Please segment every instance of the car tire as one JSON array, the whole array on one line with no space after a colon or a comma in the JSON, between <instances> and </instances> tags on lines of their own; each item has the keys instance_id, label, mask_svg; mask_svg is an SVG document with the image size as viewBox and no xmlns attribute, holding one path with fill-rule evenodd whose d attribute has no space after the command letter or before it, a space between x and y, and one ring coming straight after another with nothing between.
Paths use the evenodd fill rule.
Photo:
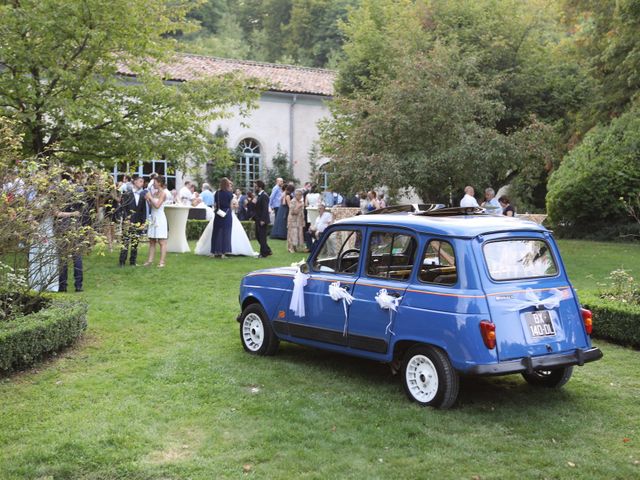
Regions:
<instances>
[{"instance_id":1,"label":"car tire","mask_svg":"<svg viewBox=\"0 0 640 480\"><path fill-rule=\"evenodd\" d=\"M402 364L402 375L403 387L409 399L421 405L444 409L450 408L455 402L459 391L459 377L445 352L435 346L417 345L408 350L404 356Z\"/></svg>"},{"instance_id":2,"label":"car tire","mask_svg":"<svg viewBox=\"0 0 640 480\"><path fill-rule=\"evenodd\" d=\"M531 385L539 387L552 388L560 388L566 384L571 378L573 370L573 366L566 367L552 370L537 370L532 373L523 372L522 375L525 380Z\"/></svg>"},{"instance_id":3,"label":"car tire","mask_svg":"<svg viewBox=\"0 0 640 480\"><path fill-rule=\"evenodd\" d=\"M255 303L246 307L243 311L240 318L240 337L244 350L251 354L262 356L275 355L279 345L279 339L275 334L266 313L260 304Z\"/></svg>"}]
</instances>

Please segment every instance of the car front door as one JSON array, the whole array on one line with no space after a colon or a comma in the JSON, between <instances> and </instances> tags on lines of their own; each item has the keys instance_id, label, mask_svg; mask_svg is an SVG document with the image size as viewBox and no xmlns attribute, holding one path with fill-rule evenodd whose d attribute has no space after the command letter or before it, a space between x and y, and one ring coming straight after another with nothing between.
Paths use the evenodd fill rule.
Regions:
<instances>
[{"instance_id":1,"label":"car front door","mask_svg":"<svg viewBox=\"0 0 640 480\"><path fill-rule=\"evenodd\" d=\"M363 236L363 228L345 226L333 228L325 233L320 246L314 250L314 254L309 262L309 276L304 290L305 308L305 317L290 315L288 319L288 326L290 335L295 337L343 346L347 346L347 338L345 328L349 306L343 304L342 300L333 300L329 293L329 288L332 283L339 282L341 287L352 293L360 267L360 252Z\"/></svg>"},{"instance_id":2,"label":"car front door","mask_svg":"<svg viewBox=\"0 0 640 480\"><path fill-rule=\"evenodd\" d=\"M403 297L408 286L415 260L418 243L415 235L401 230L371 229L368 239L363 273L357 281L353 293L354 299L349 312L349 344L351 348L383 354L387 352L390 337L393 331L393 323L402 306L402 298L397 306L397 312L382 308L375 297L384 289L388 295L398 298Z\"/></svg>"}]
</instances>

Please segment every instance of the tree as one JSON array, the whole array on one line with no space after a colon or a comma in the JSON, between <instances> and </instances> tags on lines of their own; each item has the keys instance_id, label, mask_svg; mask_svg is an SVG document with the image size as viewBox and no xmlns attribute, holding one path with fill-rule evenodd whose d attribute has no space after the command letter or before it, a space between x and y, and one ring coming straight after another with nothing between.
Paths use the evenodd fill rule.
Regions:
<instances>
[{"instance_id":1,"label":"tree","mask_svg":"<svg viewBox=\"0 0 640 480\"><path fill-rule=\"evenodd\" d=\"M213 55L273 62L282 62L317 67L331 66L339 54L344 39L338 24L346 18L349 8L358 4L359 0L245 0L241 2L228 2L224 0L206 0L203 5L193 11L191 17L199 22L202 28L198 33L187 35L177 34L182 50Z\"/></svg>"},{"instance_id":2,"label":"tree","mask_svg":"<svg viewBox=\"0 0 640 480\"><path fill-rule=\"evenodd\" d=\"M178 30L189 31L191 26L184 16L194 4L191 0L113 0L107 3L100 0L69 1L65 0L24 0L3 2L0 6L0 116L14 119L23 138L23 149L26 156L34 155L46 163L56 158L68 163L82 163L90 160L105 165L122 160L133 161L164 157L180 164L189 159L198 163L212 156L207 128L211 121L225 114L229 107L240 104L244 110L256 97L255 84L233 76L215 77L173 85L161 79L162 63L173 60L173 41L167 34Z\"/></svg>"},{"instance_id":3,"label":"tree","mask_svg":"<svg viewBox=\"0 0 640 480\"><path fill-rule=\"evenodd\" d=\"M283 178L286 183L292 183L296 184L300 182L294 175L291 163L286 152L281 151L278 146L276 153L272 158L272 168L268 168L265 177L265 181L268 186L275 185L276 178Z\"/></svg>"},{"instance_id":4,"label":"tree","mask_svg":"<svg viewBox=\"0 0 640 480\"><path fill-rule=\"evenodd\" d=\"M620 115L629 108L640 89L640 4L635 0L599 1L591 0L565 0L564 5L566 23L574 34L572 36L576 57L587 64L591 76L596 82L596 91L582 109L582 131L586 131L599 122L607 122L612 118Z\"/></svg>"},{"instance_id":5,"label":"tree","mask_svg":"<svg viewBox=\"0 0 640 480\"><path fill-rule=\"evenodd\" d=\"M532 138L549 141L549 127L530 115L522 127L504 132L499 123L506 116L506 108L499 93L501 77L487 68L481 56L472 52L471 46L445 34L441 40L434 32L436 19L430 3L384 0L365 0L360 9L354 12L345 28L347 39L344 59L340 64L337 87L339 94L331 106L335 118L324 123L321 136L324 154L333 159L332 187L343 191L365 190L384 185L393 191L412 186L425 202L448 202L450 189L461 193L466 184L497 187L512 182L525 171L544 176L549 150L547 145L532 149Z\"/></svg>"}]
</instances>

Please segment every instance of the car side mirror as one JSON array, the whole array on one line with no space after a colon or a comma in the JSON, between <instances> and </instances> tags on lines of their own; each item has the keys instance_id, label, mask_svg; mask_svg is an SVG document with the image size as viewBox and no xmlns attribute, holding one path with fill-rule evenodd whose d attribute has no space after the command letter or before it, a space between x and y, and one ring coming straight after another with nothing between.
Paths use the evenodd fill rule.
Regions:
<instances>
[{"instance_id":1,"label":"car side mirror","mask_svg":"<svg viewBox=\"0 0 640 480\"><path fill-rule=\"evenodd\" d=\"M309 273L309 267L308 263L305 262L299 266L299 268L301 272L306 274Z\"/></svg>"}]
</instances>

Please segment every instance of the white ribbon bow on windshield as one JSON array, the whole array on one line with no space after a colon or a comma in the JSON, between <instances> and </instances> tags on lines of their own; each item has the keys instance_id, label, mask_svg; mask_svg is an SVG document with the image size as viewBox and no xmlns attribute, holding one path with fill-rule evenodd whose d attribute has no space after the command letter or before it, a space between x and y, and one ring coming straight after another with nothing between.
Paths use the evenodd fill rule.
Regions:
<instances>
[{"instance_id":1,"label":"white ribbon bow on windshield","mask_svg":"<svg viewBox=\"0 0 640 480\"><path fill-rule=\"evenodd\" d=\"M548 310L552 310L559 307L560 301L565 298L565 294L561 291L557 289L552 289L548 292L552 295L544 299L540 297L531 289L525 289L525 299L512 299L507 309L510 311L517 311L526 309L532 307L543 307Z\"/></svg>"},{"instance_id":2,"label":"white ribbon bow on windshield","mask_svg":"<svg viewBox=\"0 0 640 480\"><path fill-rule=\"evenodd\" d=\"M293 280L294 285L290 304L289 308L297 317L305 317L304 291L304 287L306 286L309 275L305 274L298 268Z\"/></svg>"},{"instance_id":3,"label":"white ribbon bow on windshield","mask_svg":"<svg viewBox=\"0 0 640 480\"><path fill-rule=\"evenodd\" d=\"M354 298L345 288L341 287L339 280L338 282L334 282L329 285L329 295L334 301L338 301L342 300L344 311L345 318L343 330L343 336L347 336L348 324L348 305L350 305L354 299Z\"/></svg>"},{"instance_id":4,"label":"white ribbon bow on windshield","mask_svg":"<svg viewBox=\"0 0 640 480\"><path fill-rule=\"evenodd\" d=\"M396 297L389 294L386 289L382 289L376 294L375 299L379 306L384 310L388 310L390 318L385 330L385 334L388 333L395 335L395 334L392 330L393 316L394 312L397 312L397 309L402 298L401 296Z\"/></svg>"}]
</instances>

